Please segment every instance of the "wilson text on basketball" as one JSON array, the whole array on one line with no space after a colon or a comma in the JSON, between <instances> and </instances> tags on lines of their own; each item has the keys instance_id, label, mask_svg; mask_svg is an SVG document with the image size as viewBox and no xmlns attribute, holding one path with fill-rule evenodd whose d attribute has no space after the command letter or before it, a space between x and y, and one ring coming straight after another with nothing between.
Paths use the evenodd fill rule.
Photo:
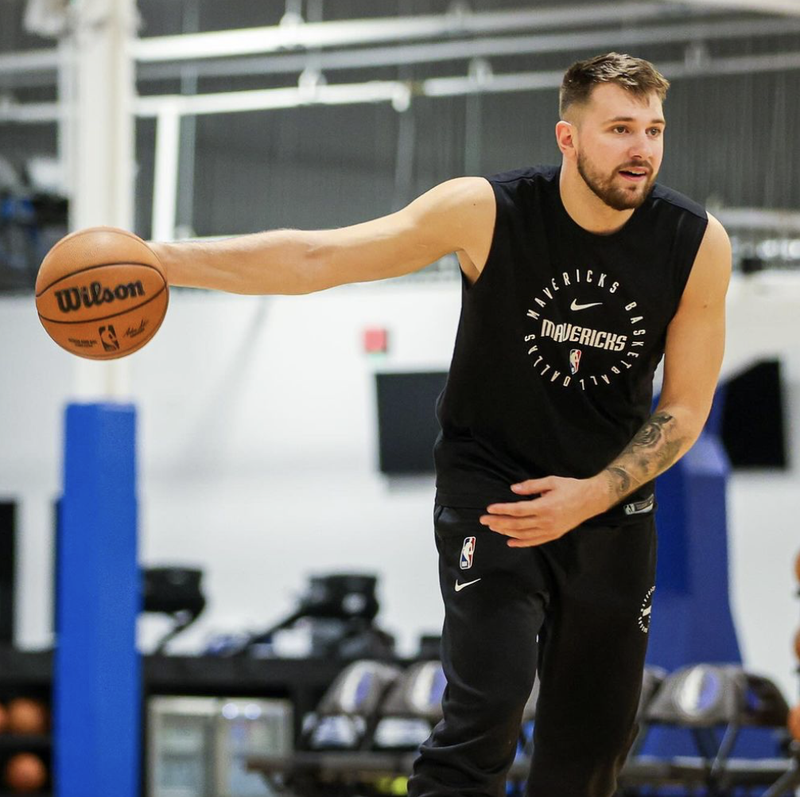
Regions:
<instances>
[{"instance_id":1,"label":"wilson text on basketball","mask_svg":"<svg viewBox=\"0 0 800 797\"><path fill-rule=\"evenodd\" d=\"M55 292L59 309L63 314L78 310L82 307L91 307L102 304L146 295L141 281L132 282L127 284L120 284L113 288L104 287L100 282L94 281L89 286L73 287Z\"/></svg>"}]
</instances>

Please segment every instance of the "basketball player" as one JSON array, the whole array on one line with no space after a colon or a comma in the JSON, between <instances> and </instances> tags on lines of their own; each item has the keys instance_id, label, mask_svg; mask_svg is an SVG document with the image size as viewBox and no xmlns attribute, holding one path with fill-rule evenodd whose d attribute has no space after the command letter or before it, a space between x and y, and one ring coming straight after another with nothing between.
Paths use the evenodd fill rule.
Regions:
<instances>
[{"instance_id":1,"label":"basketball player","mask_svg":"<svg viewBox=\"0 0 800 797\"><path fill-rule=\"evenodd\" d=\"M564 76L555 135L563 157L560 168L534 167L486 178L464 177L438 185L397 213L343 229L307 232L282 230L213 243L154 244L171 284L254 294L302 294L346 283L393 277L423 268L449 252L458 254L463 280L463 308L448 382L437 407L442 429L435 447L437 478L435 522L445 616L442 658L448 680L443 719L421 750L408 788L412 797L504 795L504 776L514 756L522 710L538 668L541 684L528 793L536 797L609 797L634 735L655 573L654 478L678 460L697 439L709 412L723 353L725 296L731 267L730 243L721 225L694 202L654 182L662 162L665 124L662 107L669 84L647 61L612 53L574 64ZM651 415L653 375L664 355L661 401Z\"/></svg>"}]
</instances>

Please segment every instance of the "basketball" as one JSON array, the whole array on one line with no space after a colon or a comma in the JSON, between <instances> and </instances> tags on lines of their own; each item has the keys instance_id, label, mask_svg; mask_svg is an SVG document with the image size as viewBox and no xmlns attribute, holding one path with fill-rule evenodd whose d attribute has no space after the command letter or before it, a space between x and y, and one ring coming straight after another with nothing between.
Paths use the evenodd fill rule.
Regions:
<instances>
[{"instance_id":1,"label":"basketball","mask_svg":"<svg viewBox=\"0 0 800 797\"><path fill-rule=\"evenodd\" d=\"M13 699L8 705L7 712L8 729L13 733L20 734L45 734L49 727L49 713L45 705L40 701L21 697Z\"/></svg>"},{"instance_id":2,"label":"basketball","mask_svg":"<svg viewBox=\"0 0 800 797\"><path fill-rule=\"evenodd\" d=\"M124 230L108 227L95 227L78 231L67 236L54 245L40 266L35 287L37 313L46 331L57 344L71 353L88 359L107 360L125 356L141 348L156 334L166 314L169 291L163 268L155 255L143 240Z\"/></svg>"},{"instance_id":3,"label":"basketball","mask_svg":"<svg viewBox=\"0 0 800 797\"><path fill-rule=\"evenodd\" d=\"M795 741L800 741L800 703L790 710L787 726L792 737Z\"/></svg>"},{"instance_id":4,"label":"basketball","mask_svg":"<svg viewBox=\"0 0 800 797\"><path fill-rule=\"evenodd\" d=\"M23 752L15 755L8 760L5 768L4 777L7 784L14 792L23 793L28 793L40 791L47 781L47 770L41 758L31 753Z\"/></svg>"}]
</instances>

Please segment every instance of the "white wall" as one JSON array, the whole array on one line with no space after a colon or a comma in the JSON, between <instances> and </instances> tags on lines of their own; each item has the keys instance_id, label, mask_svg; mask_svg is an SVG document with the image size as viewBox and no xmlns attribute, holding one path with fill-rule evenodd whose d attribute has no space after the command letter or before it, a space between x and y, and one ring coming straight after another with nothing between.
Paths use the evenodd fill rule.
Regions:
<instances>
[{"instance_id":1,"label":"white wall","mask_svg":"<svg viewBox=\"0 0 800 797\"><path fill-rule=\"evenodd\" d=\"M797 674L798 663L793 652L794 635L800 626L800 602L794 574L794 558L800 554L800 280L789 275L763 274L749 280L736 280L731 288L728 304L728 343L724 370L731 374L758 357L779 357L783 364L789 420L788 441L792 469L785 473L733 474L728 493L728 505L732 608L744 659L749 666L772 676L783 686L787 697L797 699L800 695L800 679Z\"/></svg>"},{"instance_id":2,"label":"white wall","mask_svg":"<svg viewBox=\"0 0 800 797\"><path fill-rule=\"evenodd\" d=\"M442 618L430 521L432 478L394 487L378 474L373 374L376 369L446 369L459 312L459 289L456 283L352 286L305 298L253 298L174 291L167 320L153 343L122 363L139 411L141 555L145 564L182 563L205 567L209 605L201 621L175 647L196 650L211 633L263 628L292 609L308 575L337 570L380 572L381 624L398 635L402 652L413 652L420 633L438 633ZM0 299L0 364L3 386L0 396L0 495L21 501L20 585L18 607L18 642L30 648L50 643L51 502L58 493L62 408L87 370L49 340L37 322L31 298ZM800 619L800 603L794 599L793 557L800 548L800 481L796 464L791 474L735 475L730 490L732 604L747 664L774 676L791 695L798 691L790 642ZM794 451L800 434L800 282L762 277L751 283L735 283L731 292L727 371L734 371L760 356L781 356L788 379ZM373 324L390 330L390 354L383 360L370 359L362 351L361 332ZM156 619L142 624L142 645L147 648L165 627Z\"/></svg>"}]
</instances>

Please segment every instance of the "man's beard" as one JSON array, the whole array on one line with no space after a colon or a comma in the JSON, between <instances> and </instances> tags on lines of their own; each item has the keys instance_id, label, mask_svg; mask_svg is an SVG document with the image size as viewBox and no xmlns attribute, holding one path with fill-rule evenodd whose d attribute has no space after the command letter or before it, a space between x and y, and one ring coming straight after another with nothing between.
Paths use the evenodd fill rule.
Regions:
<instances>
[{"instance_id":1,"label":"man's beard","mask_svg":"<svg viewBox=\"0 0 800 797\"><path fill-rule=\"evenodd\" d=\"M615 210L620 211L635 209L642 205L649 193L656 175L651 173L639 190L635 191L613 184L620 169L615 170L609 177L604 178L592 167L583 153L579 153L577 163L578 171L586 184L595 195L608 206ZM626 165L635 168L645 168L630 164Z\"/></svg>"}]
</instances>

